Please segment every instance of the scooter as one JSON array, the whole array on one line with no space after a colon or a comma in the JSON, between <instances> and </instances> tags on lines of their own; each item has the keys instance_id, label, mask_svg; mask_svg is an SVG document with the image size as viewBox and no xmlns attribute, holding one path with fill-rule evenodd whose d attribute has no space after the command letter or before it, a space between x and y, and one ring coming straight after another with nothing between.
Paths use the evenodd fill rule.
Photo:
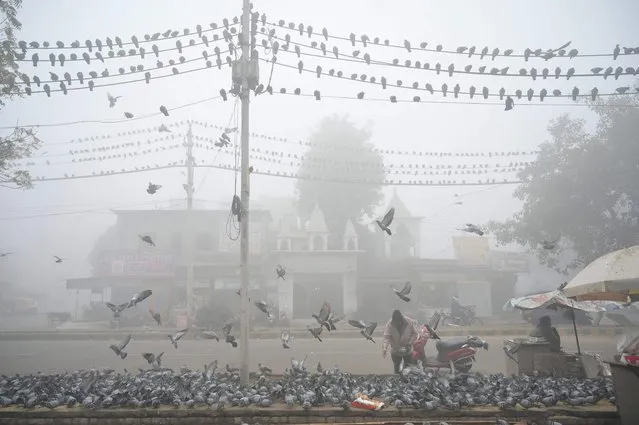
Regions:
<instances>
[{"instance_id":1,"label":"scooter","mask_svg":"<svg viewBox=\"0 0 639 425\"><path fill-rule=\"evenodd\" d=\"M434 329L437 325L439 321L439 316L436 316L434 326L426 323L421 330L420 335L413 344L412 358L415 363L421 362L424 368L432 368L436 369L445 368L450 369L453 375L457 371L465 373L470 371L479 347L488 350L488 343L476 337L472 336L443 340L438 336ZM438 354L437 356L426 356L425 351L425 346L429 339L433 339L437 340L436 347Z\"/></svg>"}]
</instances>

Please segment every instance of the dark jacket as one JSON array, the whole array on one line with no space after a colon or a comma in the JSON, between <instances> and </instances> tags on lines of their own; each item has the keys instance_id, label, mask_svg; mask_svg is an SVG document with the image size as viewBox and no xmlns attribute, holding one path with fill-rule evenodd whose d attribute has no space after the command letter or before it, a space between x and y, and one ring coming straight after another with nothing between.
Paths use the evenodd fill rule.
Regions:
<instances>
[{"instance_id":1,"label":"dark jacket","mask_svg":"<svg viewBox=\"0 0 639 425\"><path fill-rule=\"evenodd\" d=\"M551 352L561 352L561 345L560 336L556 328L552 326L548 326L538 325L530 334L531 337L544 338L549 343Z\"/></svg>"}]
</instances>

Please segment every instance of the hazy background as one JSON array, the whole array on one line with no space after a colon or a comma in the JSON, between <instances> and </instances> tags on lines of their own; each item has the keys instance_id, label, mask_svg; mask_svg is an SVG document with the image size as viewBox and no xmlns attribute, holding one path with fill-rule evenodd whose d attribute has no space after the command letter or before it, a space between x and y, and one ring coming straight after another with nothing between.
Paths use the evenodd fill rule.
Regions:
<instances>
[{"instance_id":1,"label":"hazy background","mask_svg":"<svg viewBox=\"0 0 639 425\"><path fill-rule=\"evenodd\" d=\"M305 1L256 1L253 9L267 14L269 21L304 22L319 30L325 26L331 35L366 34L400 44L407 38L417 46L421 40L453 49L460 45L507 49L554 48L568 41L582 53L610 53L616 44L637 45L639 2L586 0L521 2L505 1L454 1L448 2L355 0L311 2ZM49 302L69 308L76 301L65 294L64 279L89 275L86 258L95 241L114 221L109 208L166 208L171 200L184 198L182 170L163 170L93 179L41 182L31 191L0 190L0 250L17 253L8 261L0 259L0 278L26 290L33 289L50 293ZM251 131L294 140L305 140L326 114L348 114L359 126L372 125L372 141L382 149L470 152L533 150L547 138L547 122L562 113L590 118L585 107L520 100L514 110L506 114L501 105L439 104L397 104L343 100L268 95L255 98L251 105ZM58 1L26 1L18 14L24 28L17 38L29 41L70 41L120 36L125 41L170 28L182 31L241 15L241 1L185 1L149 0L96 2ZM216 96L220 89L230 87L230 68L224 67L141 83L69 92L68 97L56 92L48 99L43 93L12 102L0 112L0 126L49 124L89 120L114 120L123 118L123 110L141 116L157 112L161 103L170 108ZM183 149L134 158L78 164L71 162L70 149L93 147L92 143L70 144L72 139L118 133L190 119L226 126L233 115L234 97L227 102L216 100L174 111L169 118L157 117L113 124L81 124L39 128L38 133L44 143L31 168L35 176L60 177L66 174L89 174L95 170L131 168L183 159ZM399 194L413 214L424 217L422 253L428 258L452 258L451 238L463 223L483 223L491 219L505 219L520 206L512 197L513 185L477 187L398 187ZM459 82L463 90L472 84L496 92L500 87L571 90L575 84L585 93L596 83L602 93L612 92L619 84L599 78L552 79L534 82L529 79L463 75L450 78L423 71L371 66L304 57L305 67L343 70L346 76L355 71L412 84ZM368 97L431 97L425 93L399 89L383 92L379 87L310 74L275 66L271 86L301 89L308 94L319 88L323 95L353 96L364 90ZM200 208L228 208L233 192L233 172L219 170L195 170L196 196ZM576 67L577 73L608 64L609 58L579 58L524 63L522 59L483 61L484 65L500 67ZM453 61L458 68L480 62L461 56L378 48L370 52L374 59L386 60L410 58L446 65ZM294 180L255 175L252 180L253 207L259 207L259 197L293 197ZM140 63L139 56L131 59L64 65L69 72L109 69L113 76L119 66ZM303 147L253 138L253 148L302 153ZM538 269L528 282L554 287L558 278ZM22 71L48 80L47 65L35 69L26 63ZM165 186L154 198L144 192L149 180ZM158 133L144 133L117 140L136 142L158 137ZM196 150L196 160L214 161L215 151ZM109 109L106 92L122 96L117 108ZM298 60L294 54L281 53L278 62L296 65ZM219 130L196 128L197 135L218 138ZM410 157L394 155L386 159L393 164L414 162ZM199 57L202 46L183 50L186 59ZM261 80L266 84L271 66L261 63ZM462 206L444 208L453 202L455 194L464 197ZM178 52L161 53L160 60L178 59ZM53 264L52 254L68 258L64 264ZM349 54L354 49L342 41L339 49ZM623 58L617 62L624 67L639 65ZM229 164L231 159L219 156L216 162ZM503 163L511 159L494 159L482 162ZM94 146L103 146L114 141L100 141ZM171 40L162 44L172 48ZM568 100L553 102L568 105ZM155 57L144 62L154 64Z\"/></svg>"}]
</instances>

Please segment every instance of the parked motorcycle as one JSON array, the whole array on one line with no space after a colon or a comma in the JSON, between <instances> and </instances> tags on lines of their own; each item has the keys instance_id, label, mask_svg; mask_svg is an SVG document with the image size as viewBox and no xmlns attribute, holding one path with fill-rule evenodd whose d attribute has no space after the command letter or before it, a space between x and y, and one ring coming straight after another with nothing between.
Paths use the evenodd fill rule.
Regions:
<instances>
[{"instance_id":1,"label":"parked motorcycle","mask_svg":"<svg viewBox=\"0 0 639 425\"><path fill-rule=\"evenodd\" d=\"M454 317L449 314L443 312L439 312L442 318L443 325L464 326L477 326L475 327L483 326L483 321L476 316L475 306L464 306L464 314L460 317Z\"/></svg>"},{"instance_id":2,"label":"parked motorcycle","mask_svg":"<svg viewBox=\"0 0 639 425\"><path fill-rule=\"evenodd\" d=\"M453 374L457 371L465 373L470 371L479 347L488 350L488 343L474 336L455 338L444 340L441 339L430 325L426 324L421 329L420 335L413 344L413 348L412 357L414 362L422 361L423 367L436 369L445 368L451 369ZM436 339L437 356L426 356L425 346L429 339Z\"/></svg>"}]
</instances>

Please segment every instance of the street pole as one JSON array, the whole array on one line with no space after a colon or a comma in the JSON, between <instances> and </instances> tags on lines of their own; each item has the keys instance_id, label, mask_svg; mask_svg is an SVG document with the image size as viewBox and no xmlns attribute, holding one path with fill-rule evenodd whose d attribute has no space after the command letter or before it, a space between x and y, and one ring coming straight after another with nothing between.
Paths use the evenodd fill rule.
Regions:
<instances>
[{"instance_id":1,"label":"street pole","mask_svg":"<svg viewBox=\"0 0 639 425\"><path fill-rule=\"evenodd\" d=\"M250 47L251 21L250 0L243 0L242 24L240 37L241 49L240 67L242 74L240 95L241 103L241 209L240 213L241 275L241 304L240 347L241 353L240 384L245 385L249 383L249 322L250 318L249 311L249 176L249 96L250 92L249 81L251 65L250 56L251 56Z\"/></svg>"},{"instance_id":2,"label":"street pole","mask_svg":"<svg viewBox=\"0 0 639 425\"><path fill-rule=\"evenodd\" d=\"M194 178L193 137L191 123L189 121L189 127L186 138L187 146L187 156L186 160L187 170L187 182L184 186L187 194L187 207L185 217L185 237L186 249L187 271L186 294L187 318L187 325L192 327L194 318L193 292L194 280L193 260L194 242L192 224L193 198L194 186L193 182Z\"/></svg>"}]
</instances>

